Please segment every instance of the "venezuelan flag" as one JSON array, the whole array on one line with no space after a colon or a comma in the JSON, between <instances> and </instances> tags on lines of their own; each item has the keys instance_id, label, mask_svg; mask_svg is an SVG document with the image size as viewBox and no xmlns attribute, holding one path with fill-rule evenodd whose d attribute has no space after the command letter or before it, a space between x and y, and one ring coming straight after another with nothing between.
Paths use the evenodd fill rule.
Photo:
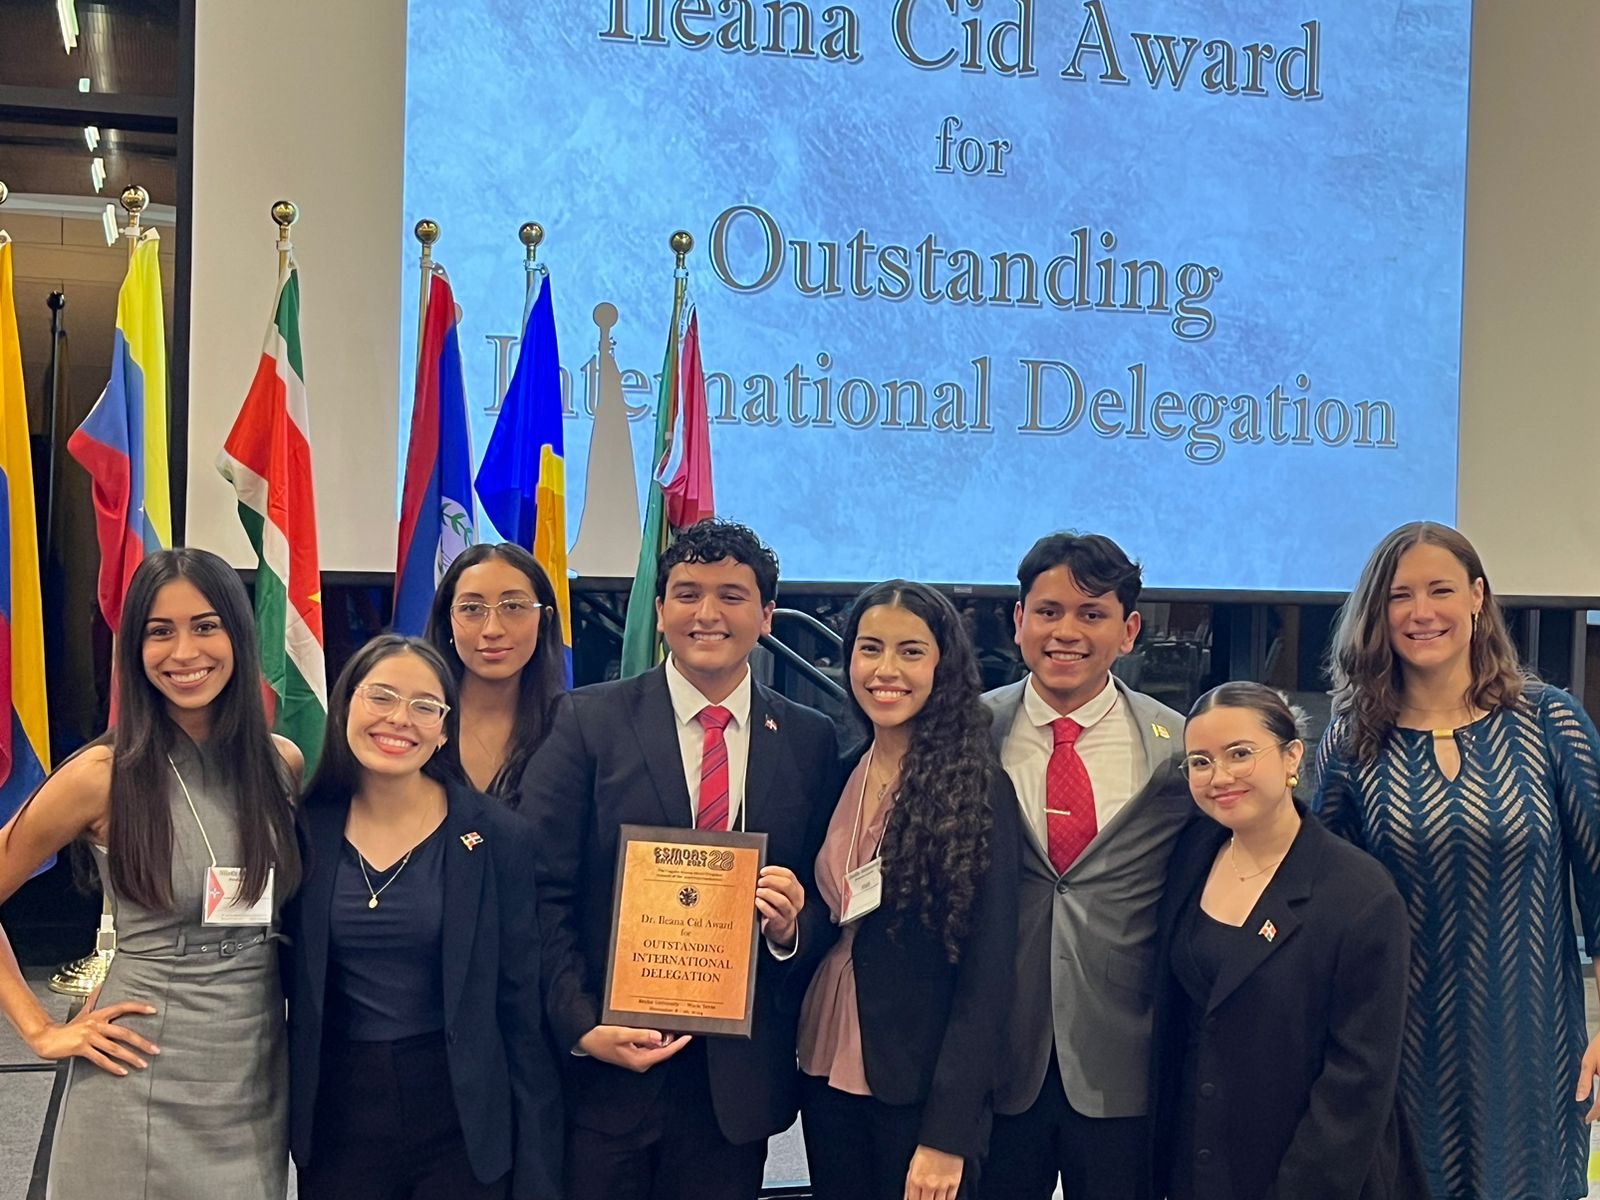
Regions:
<instances>
[{"instance_id":1,"label":"venezuelan flag","mask_svg":"<svg viewBox=\"0 0 1600 1200\"><path fill-rule=\"evenodd\" d=\"M14 296L12 247L6 234L0 231L0 824L11 818L43 780L49 768L49 740L39 555L26 400Z\"/></svg>"},{"instance_id":2,"label":"venezuelan flag","mask_svg":"<svg viewBox=\"0 0 1600 1200\"><path fill-rule=\"evenodd\" d=\"M550 281L546 273L526 321L517 363L475 482L485 512L503 538L529 549L549 577L555 590L565 650L567 685L572 683L572 625L568 582L563 417L557 341Z\"/></svg>"},{"instance_id":3,"label":"venezuelan flag","mask_svg":"<svg viewBox=\"0 0 1600 1200\"><path fill-rule=\"evenodd\" d=\"M147 553L172 545L167 432L168 387L158 238L155 230L145 230L134 252L119 296L110 378L95 406L67 442L70 454L91 474L98 540L101 554L98 595L101 612L113 631L119 627L124 597L134 572Z\"/></svg>"}]
</instances>

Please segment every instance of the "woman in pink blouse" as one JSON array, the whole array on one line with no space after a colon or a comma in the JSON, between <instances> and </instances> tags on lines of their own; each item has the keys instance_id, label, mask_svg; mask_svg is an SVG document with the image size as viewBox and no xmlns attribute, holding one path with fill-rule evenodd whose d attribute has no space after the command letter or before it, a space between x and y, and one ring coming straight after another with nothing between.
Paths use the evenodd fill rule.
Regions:
<instances>
[{"instance_id":1,"label":"woman in pink blouse","mask_svg":"<svg viewBox=\"0 0 1600 1200\"><path fill-rule=\"evenodd\" d=\"M995 755L973 650L958 613L946 597L925 585L895 579L868 589L856 600L845 631L852 709L871 735L859 749L817 861L817 887L839 933L806 992L799 1033L803 1126L814 1194L818 1199L951 1200L974 1191L977 1161L984 1153L1015 950L1020 817L1012 788Z\"/></svg>"}]
</instances>

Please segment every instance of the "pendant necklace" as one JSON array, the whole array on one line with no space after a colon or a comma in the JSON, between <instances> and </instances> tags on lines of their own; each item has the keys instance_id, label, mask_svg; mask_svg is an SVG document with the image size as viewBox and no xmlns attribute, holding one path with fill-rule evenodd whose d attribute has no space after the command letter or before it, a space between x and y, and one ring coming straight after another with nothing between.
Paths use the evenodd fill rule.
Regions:
<instances>
[{"instance_id":1,"label":"pendant necklace","mask_svg":"<svg viewBox=\"0 0 1600 1200\"><path fill-rule=\"evenodd\" d=\"M390 878L374 891L363 855L357 850L358 861L364 881L370 896L367 906L369 910L376 909L379 905L379 896L398 876L407 864L415 848L413 846L402 858Z\"/></svg>"},{"instance_id":2,"label":"pendant necklace","mask_svg":"<svg viewBox=\"0 0 1600 1200\"><path fill-rule=\"evenodd\" d=\"M1240 873L1238 868L1236 854L1236 839L1230 837L1228 850L1230 865L1239 882L1245 882L1261 875L1281 862L1285 854L1254 871L1247 874Z\"/></svg>"}]
</instances>

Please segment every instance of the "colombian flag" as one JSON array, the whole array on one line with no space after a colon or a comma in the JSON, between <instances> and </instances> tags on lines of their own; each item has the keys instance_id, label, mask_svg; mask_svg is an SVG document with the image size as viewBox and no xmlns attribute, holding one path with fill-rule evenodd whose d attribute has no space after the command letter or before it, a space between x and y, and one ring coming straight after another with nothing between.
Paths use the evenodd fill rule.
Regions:
<instances>
[{"instance_id":1,"label":"colombian flag","mask_svg":"<svg viewBox=\"0 0 1600 1200\"><path fill-rule=\"evenodd\" d=\"M91 474L98 540L101 555L98 594L101 611L113 631L118 630L124 597L135 570L147 553L172 545L168 465L167 420L168 392L158 237L154 229L142 232L119 295L110 378L98 401L68 441L69 453Z\"/></svg>"},{"instance_id":2,"label":"colombian flag","mask_svg":"<svg viewBox=\"0 0 1600 1200\"><path fill-rule=\"evenodd\" d=\"M39 558L26 400L13 289L12 247L7 235L0 231L0 824L11 818L43 780L50 766Z\"/></svg>"},{"instance_id":3,"label":"colombian flag","mask_svg":"<svg viewBox=\"0 0 1600 1200\"><path fill-rule=\"evenodd\" d=\"M475 482L484 510L503 538L529 549L550 579L556 594L566 656L566 680L572 683L572 627L568 578L563 436L563 413L558 352L550 280L545 274L525 325L517 363Z\"/></svg>"},{"instance_id":4,"label":"colombian flag","mask_svg":"<svg viewBox=\"0 0 1600 1200\"><path fill-rule=\"evenodd\" d=\"M475 540L470 443L467 422L465 389L458 333L459 316L449 283L437 268L430 281L419 352L410 434L402 494L392 627L397 632L419 636L423 632L438 581L455 557Z\"/></svg>"}]
</instances>

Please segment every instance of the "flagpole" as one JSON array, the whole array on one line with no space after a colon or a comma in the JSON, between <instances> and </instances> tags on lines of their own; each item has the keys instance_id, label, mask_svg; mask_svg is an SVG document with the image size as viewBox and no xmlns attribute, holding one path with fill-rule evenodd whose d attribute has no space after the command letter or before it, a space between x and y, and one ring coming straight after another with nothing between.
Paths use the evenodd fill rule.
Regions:
<instances>
[{"instance_id":1,"label":"flagpole","mask_svg":"<svg viewBox=\"0 0 1600 1200\"><path fill-rule=\"evenodd\" d=\"M141 231L140 227L142 211L148 207L150 200L148 192L142 186L130 185L121 192L120 201L128 216L128 223L123 232L128 240L130 262L137 249Z\"/></svg>"},{"instance_id":2,"label":"flagpole","mask_svg":"<svg viewBox=\"0 0 1600 1200\"><path fill-rule=\"evenodd\" d=\"M419 325L417 343L417 354L420 361L425 336L426 320L431 280L433 272L432 247L439 240L441 233L439 225L431 219L422 219L414 226L414 235L421 245L421 292L419 302Z\"/></svg>"},{"instance_id":3,"label":"flagpole","mask_svg":"<svg viewBox=\"0 0 1600 1200\"><path fill-rule=\"evenodd\" d=\"M519 228L519 238L526 249L524 266L525 274L525 301L519 334L525 330L536 298L537 282L544 272L544 268L536 262L537 251L545 236L544 228L538 222L527 222Z\"/></svg>"},{"instance_id":4,"label":"flagpole","mask_svg":"<svg viewBox=\"0 0 1600 1200\"><path fill-rule=\"evenodd\" d=\"M271 217L278 227L279 236L276 245L278 253L280 278L287 267L292 249L290 238L290 228L298 219L298 210L293 201L281 200L273 204L270 211Z\"/></svg>"}]
</instances>

